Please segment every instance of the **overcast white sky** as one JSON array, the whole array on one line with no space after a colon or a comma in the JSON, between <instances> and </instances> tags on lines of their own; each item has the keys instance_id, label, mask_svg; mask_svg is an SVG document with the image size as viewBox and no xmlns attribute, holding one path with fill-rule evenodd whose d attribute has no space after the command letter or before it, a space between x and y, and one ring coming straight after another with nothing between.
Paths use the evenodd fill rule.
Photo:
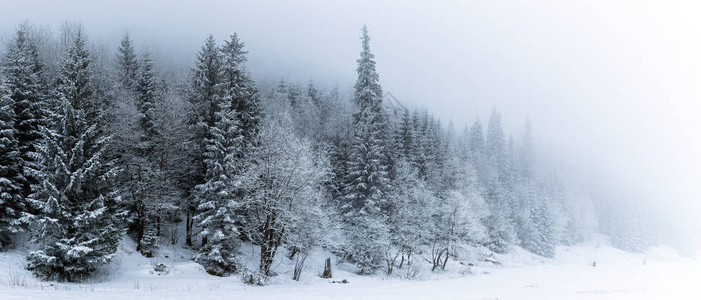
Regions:
<instances>
[{"instance_id":1,"label":"overcast white sky","mask_svg":"<svg viewBox=\"0 0 701 300\"><path fill-rule=\"evenodd\" d=\"M694 214L700 213L701 157L701 5L693 1L403 1L263 1L255 2L219 1L70 1L0 0L0 31L8 32L22 20L57 27L62 20L81 21L93 41L115 46L118 40L128 29L137 44L189 66L196 51L210 32L220 40L237 31L249 50L249 69L257 78L276 79L282 77L303 82L310 79L327 86L351 87L355 79L355 64L360 48L358 36L363 23L368 25L383 87L409 106L423 106L444 120L452 119L459 128L478 117L485 123L492 106L502 111L508 129L518 137L525 118L531 117L540 144L556 153L562 153L586 166L600 167L600 173L622 187L638 189L643 197L656 199L659 204L692 205Z\"/></svg>"}]
</instances>

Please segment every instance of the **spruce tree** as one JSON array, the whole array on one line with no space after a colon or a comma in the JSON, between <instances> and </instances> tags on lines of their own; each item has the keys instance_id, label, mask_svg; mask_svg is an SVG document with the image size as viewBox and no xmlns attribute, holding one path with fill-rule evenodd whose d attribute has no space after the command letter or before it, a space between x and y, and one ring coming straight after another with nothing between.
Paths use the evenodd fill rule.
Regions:
<instances>
[{"instance_id":1,"label":"spruce tree","mask_svg":"<svg viewBox=\"0 0 701 300\"><path fill-rule=\"evenodd\" d=\"M196 146L191 151L192 166L184 184L191 187L190 200L187 206L186 229L186 245L192 245L192 235L194 223L192 219L198 205L197 201L194 197L195 186L205 183L205 174L207 173L206 154L207 141L210 137L210 128L214 126L222 97L222 59L220 50L215 41L214 37L210 35L205 42L197 56L196 63L193 73L191 89L189 98L194 110L190 122L194 130L192 145Z\"/></svg>"},{"instance_id":2,"label":"spruce tree","mask_svg":"<svg viewBox=\"0 0 701 300\"><path fill-rule=\"evenodd\" d=\"M87 122L92 124L97 122L100 108L94 99L94 87L91 81L93 73L92 62L85 44L85 40L82 31L78 31L69 49L67 54L63 57L55 86L55 97L59 99L57 103L59 107L63 106L62 100L59 98L64 97L72 107L79 108L84 112Z\"/></svg>"},{"instance_id":3,"label":"spruce tree","mask_svg":"<svg viewBox=\"0 0 701 300\"><path fill-rule=\"evenodd\" d=\"M495 181L504 182L508 176L507 161L507 143L501 120L501 114L494 109L491 113L487 129L487 133L485 149L487 153L487 159L489 166L489 181L497 182Z\"/></svg>"},{"instance_id":4,"label":"spruce tree","mask_svg":"<svg viewBox=\"0 0 701 300\"><path fill-rule=\"evenodd\" d=\"M556 239L553 228L553 217L547 203L547 197L536 184L533 179L527 185L527 194L526 205L524 209L528 216L521 229L522 233L520 239L521 244L526 250L545 257L553 257Z\"/></svg>"},{"instance_id":5,"label":"spruce tree","mask_svg":"<svg viewBox=\"0 0 701 300\"><path fill-rule=\"evenodd\" d=\"M358 265L361 273L371 273L380 266L383 254L383 248L387 243L387 229L384 223L386 215L382 208L387 200L387 194L389 183L386 147L387 143L386 120L382 106L382 91L379 81L379 76L375 68L374 55L370 52L369 43L370 39L365 25L362 32L362 47L361 56L358 60L358 77L355 87L355 95L354 99L360 111L354 115L355 119L353 142L348 165L349 169L347 183L345 190L345 202L342 207L346 225L348 226L349 253L351 257Z\"/></svg>"},{"instance_id":6,"label":"spruce tree","mask_svg":"<svg viewBox=\"0 0 701 300\"><path fill-rule=\"evenodd\" d=\"M403 159L408 160L411 155L412 146L414 137L413 138L413 133L411 120L411 116L409 111L405 109L404 113L399 121L399 124L396 129L394 138L395 148L399 152L395 154Z\"/></svg>"},{"instance_id":7,"label":"spruce tree","mask_svg":"<svg viewBox=\"0 0 701 300\"><path fill-rule=\"evenodd\" d=\"M56 94L61 104L60 118L54 128L42 131L45 141L39 149L42 160L42 184L31 198L39 213L36 219L37 228L33 233L34 240L43 247L29 254L27 268L40 278L49 280L82 281L103 265L109 263L115 252L123 233L120 227L124 214L119 210L119 201L112 183L118 171L110 161L105 161L104 154L109 138L101 135L94 119L89 119L90 99L90 62L82 35L79 31L62 62Z\"/></svg>"},{"instance_id":8,"label":"spruce tree","mask_svg":"<svg viewBox=\"0 0 701 300\"><path fill-rule=\"evenodd\" d=\"M319 90L315 87L314 83L310 80L307 87L307 95L314 105L315 107L320 108L321 108L322 104L321 103L321 95Z\"/></svg>"},{"instance_id":9,"label":"spruce tree","mask_svg":"<svg viewBox=\"0 0 701 300\"><path fill-rule=\"evenodd\" d=\"M156 150L160 135L159 129L155 122L155 107L158 100L158 89L151 59L149 53L144 53L135 83L134 89L139 116L138 125L138 141L135 147L135 157L131 169L134 193L134 204L132 208L137 216L135 221L137 236L137 250L148 257L152 257L153 251L158 247L160 220L160 203L164 200L159 198L156 187L161 185L164 180L163 175L158 164L159 156Z\"/></svg>"},{"instance_id":10,"label":"spruce tree","mask_svg":"<svg viewBox=\"0 0 701 300\"><path fill-rule=\"evenodd\" d=\"M468 145L469 149L474 155L481 154L484 150L484 136L482 126L479 120L478 120L473 123L469 130L468 137Z\"/></svg>"},{"instance_id":11,"label":"spruce tree","mask_svg":"<svg viewBox=\"0 0 701 300\"><path fill-rule=\"evenodd\" d=\"M247 51L243 51L244 44L235 33L221 48L222 61L221 70L221 77L223 97L222 101L230 102L231 108L236 111L236 120L240 127L243 139L240 151L237 155L239 158L243 158L243 154L251 147L255 145L255 141L259 130L259 125L261 118L261 111L258 92L255 86L255 82L249 78L245 71L244 64L246 60Z\"/></svg>"},{"instance_id":12,"label":"spruce tree","mask_svg":"<svg viewBox=\"0 0 701 300\"><path fill-rule=\"evenodd\" d=\"M136 85L137 75L139 68L137 56L134 49L132 40L130 38L128 32L121 41L116 58L118 70L118 80L126 89L131 89Z\"/></svg>"},{"instance_id":13,"label":"spruce tree","mask_svg":"<svg viewBox=\"0 0 701 300\"><path fill-rule=\"evenodd\" d=\"M239 207L237 199L237 185L235 175L239 170L241 162L237 156L240 152L243 136L238 121L237 111L231 109L230 103L222 101L217 115L218 119L210 129L210 137L206 141L205 162L207 166L206 183L196 186L195 196L198 202L197 213L194 220L201 229L200 235L205 242L195 257L195 261L201 264L207 272L213 275L222 276L228 275L237 271L240 263L238 257L239 233L237 226L242 223L236 211Z\"/></svg>"},{"instance_id":14,"label":"spruce tree","mask_svg":"<svg viewBox=\"0 0 701 300\"><path fill-rule=\"evenodd\" d=\"M149 53L144 53L138 73L135 90L138 109L140 114L139 124L141 128L141 140L143 145L140 147L143 155L147 156L151 155L154 150L155 145L153 144L159 134L155 122L155 107L157 99L158 88L153 68L153 63Z\"/></svg>"},{"instance_id":15,"label":"spruce tree","mask_svg":"<svg viewBox=\"0 0 701 300\"><path fill-rule=\"evenodd\" d=\"M487 161L486 184L485 193L484 197L490 209L490 215L487 220L486 225L488 229L489 237L488 247L493 251L502 253L507 251L516 243L516 234L513 222L513 194L511 188L509 169L507 163L506 140L501 121L501 115L495 110L493 110L487 127L486 150Z\"/></svg>"},{"instance_id":16,"label":"spruce tree","mask_svg":"<svg viewBox=\"0 0 701 300\"><path fill-rule=\"evenodd\" d=\"M23 194L22 187L24 180L22 173L20 152L18 148L17 131L14 127L16 119L14 108L14 101L10 96L8 87L4 83L0 75L0 249L4 249L10 243L11 239L10 235L18 232L23 229L25 224L22 220L22 215L26 210L26 205Z\"/></svg>"},{"instance_id":17,"label":"spruce tree","mask_svg":"<svg viewBox=\"0 0 701 300\"><path fill-rule=\"evenodd\" d=\"M16 33L15 39L9 46L8 52L5 58L4 72L6 77L6 84L14 103L15 124L17 145L19 151L22 168L22 173L20 185L22 189L22 196L25 197L32 193L32 185L39 184L36 147L41 141L40 127L43 116L42 111L45 107L46 93L46 84L43 77L43 63L39 57L38 49L35 39L31 37L26 28L21 27Z\"/></svg>"},{"instance_id":18,"label":"spruce tree","mask_svg":"<svg viewBox=\"0 0 701 300\"><path fill-rule=\"evenodd\" d=\"M482 125L480 121L477 119L469 129L467 139L467 143L471 159L473 161L480 182L484 184L488 182L488 163L486 154L484 134Z\"/></svg>"},{"instance_id":19,"label":"spruce tree","mask_svg":"<svg viewBox=\"0 0 701 300\"><path fill-rule=\"evenodd\" d=\"M535 158L532 131L532 126L530 120L527 120L524 125L522 141L521 150L519 156L520 178L533 178L534 174L535 164Z\"/></svg>"}]
</instances>

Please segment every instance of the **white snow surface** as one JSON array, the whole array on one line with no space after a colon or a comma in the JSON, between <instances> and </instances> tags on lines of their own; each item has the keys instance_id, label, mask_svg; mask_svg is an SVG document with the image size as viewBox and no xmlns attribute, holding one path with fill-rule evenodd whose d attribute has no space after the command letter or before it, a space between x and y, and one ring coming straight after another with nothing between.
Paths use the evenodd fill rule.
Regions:
<instances>
[{"instance_id":1,"label":"white snow surface","mask_svg":"<svg viewBox=\"0 0 701 300\"><path fill-rule=\"evenodd\" d=\"M194 252L178 246L162 247L154 258L146 258L135 252L133 242L127 238L122 243L113 264L101 275L90 282L77 284L38 281L24 268L26 249L0 253L0 299L50 299L54 300L105 299L303 299L701 299L701 263L693 258L681 256L673 249L666 247L656 247L644 253L629 253L610 247L605 236L596 236L592 241L571 247L560 246L553 259L539 257L517 248L509 254L494 256L502 265L496 265L479 259L449 262L445 272L430 273L426 262L420 262L427 269L422 269L416 279L411 280L379 274L372 276L355 275L353 266L337 262L334 256L319 249L311 254L300 282L291 281L293 262L287 259L285 250L277 257L273 268L279 275L272 278L268 285L260 287L244 285L238 276L222 278L209 275L197 264L190 260ZM253 269L257 265L258 249L250 245L243 245L247 265ZM332 257L334 279L319 278L325 257ZM168 274L160 274L153 269L154 264L164 263L169 269ZM349 280L347 284L329 282L343 279ZM405 268L395 272L401 273Z\"/></svg>"}]
</instances>

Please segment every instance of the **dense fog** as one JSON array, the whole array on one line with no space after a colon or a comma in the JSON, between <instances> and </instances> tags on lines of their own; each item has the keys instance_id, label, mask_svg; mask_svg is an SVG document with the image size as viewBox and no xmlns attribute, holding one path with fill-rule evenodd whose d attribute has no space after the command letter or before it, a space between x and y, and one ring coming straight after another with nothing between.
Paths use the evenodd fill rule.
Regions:
<instances>
[{"instance_id":1,"label":"dense fog","mask_svg":"<svg viewBox=\"0 0 701 300\"><path fill-rule=\"evenodd\" d=\"M354 132L344 127L363 104L358 99L361 29L367 24L382 94L389 93L428 124L436 123L437 133L426 138L448 135L458 150L478 120L488 141L495 114L502 119L504 142L512 141L514 165L522 166L524 149L532 142L539 180L546 182L538 191L556 198L550 188L561 185L578 212L569 217L586 216L574 235L598 231L623 239L636 235L647 242L622 242L620 247L636 251L653 244L670 244L688 254L697 245L701 206L698 195L701 178L701 107L699 103L701 84L701 25L697 19L701 6L687 3L634 3L599 1L474 2L312 1L243 3L210 1L187 2L153 1L146 4L133 0L100 2L78 1L5 1L0 4L0 37L3 59L15 41L17 28L25 28L36 38L47 73L59 74L62 53L70 47L78 30L82 30L89 52L105 78L113 76L119 67L113 62L127 32L140 59L148 51L157 85L163 84L163 101L176 101L178 91L187 91L188 101L193 102L192 80L203 45L211 34L220 47L235 33L245 46L245 65L236 65L252 79L249 88L258 92L267 121L261 130L280 147L293 147L306 161L307 179L297 185L322 185L325 170L336 168L333 136L339 132ZM336 112L294 107L295 89L306 91L311 81ZM449 199L420 167L415 175L399 162L392 180L411 187L416 175L438 199ZM478 160L471 151L466 163L455 153L456 160L475 168L475 189L461 195L488 199L490 169L481 172ZM472 207L466 222L479 222L488 209ZM529 195L527 183L509 183L515 194ZM95 94L128 95L128 88L103 89ZM331 187L326 195L309 194L308 199L337 199ZM309 125L306 114L318 113L324 124ZM122 135L130 127L111 124L107 131ZM401 129L402 115L390 120L390 131ZM470 229L465 235L489 234L490 229ZM129 109L118 105L118 116L129 116ZM251 182L245 193L255 194L259 189ZM287 141L286 134L298 136L302 141ZM173 136L188 131L170 127ZM620 228L636 227L634 235ZM178 198L181 192L173 191L167 197ZM537 245L536 254L549 255ZM532 131L523 131L528 119ZM284 117L286 108L296 112ZM242 238L256 242L256 236ZM489 242L474 238L476 244ZM280 133L292 127L295 132Z\"/></svg>"}]
</instances>

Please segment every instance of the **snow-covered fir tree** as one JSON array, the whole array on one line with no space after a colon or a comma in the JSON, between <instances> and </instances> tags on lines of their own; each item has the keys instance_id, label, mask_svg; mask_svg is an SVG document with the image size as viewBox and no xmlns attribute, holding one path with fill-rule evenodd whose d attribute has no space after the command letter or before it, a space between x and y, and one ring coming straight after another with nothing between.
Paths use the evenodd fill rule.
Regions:
<instances>
[{"instance_id":1,"label":"snow-covered fir tree","mask_svg":"<svg viewBox=\"0 0 701 300\"><path fill-rule=\"evenodd\" d=\"M483 184L488 181L488 161L486 155L484 132L480 121L476 120L465 132L471 160L472 160L481 183Z\"/></svg>"},{"instance_id":2,"label":"snow-covered fir tree","mask_svg":"<svg viewBox=\"0 0 701 300\"><path fill-rule=\"evenodd\" d=\"M190 95L190 100L193 110L190 121L194 131L192 143L194 147L190 152L192 159L189 175L185 180L192 192L194 187L205 182L204 177L207 172L204 153L206 153L206 140L210 138L209 133L210 127L214 126L219 108L219 103L222 99L222 58L220 50L213 36L209 35L198 54L193 72ZM192 246L193 228L194 223L192 219L198 203L191 197L186 209L187 213L186 222L186 243Z\"/></svg>"},{"instance_id":3,"label":"snow-covered fir tree","mask_svg":"<svg viewBox=\"0 0 701 300\"><path fill-rule=\"evenodd\" d=\"M46 107L46 84L43 72L43 63L39 56L36 38L30 33L27 25L22 25L16 32L14 39L9 45L3 68L6 84L14 103L15 122L14 127L16 131L17 146L20 154L22 172L19 184L22 190L22 196L26 197L33 192L33 187L39 182L37 170L38 169L36 148L41 141L40 127L45 116L41 113Z\"/></svg>"},{"instance_id":4,"label":"snow-covered fir tree","mask_svg":"<svg viewBox=\"0 0 701 300\"><path fill-rule=\"evenodd\" d=\"M375 67L374 54L371 53L367 28L363 26L361 56L358 60L358 78L356 83L354 100L360 111L355 114L352 145L348 165L348 177L345 189L345 202L341 208L346 226L349 244L348 249L349 258L358 264L361 273L373 273L382 263L382 259L387 243L387 229L385 225L386 213L382 208L386 205L388 188L390 181L388 174L387 156L386 149L388 136L386 130L386 118L382 106L382 91L379 81L379 76Z\"/></svg>"},{"instance_id":5,"label":"snow-covered fir tree","mask_svg":"<svg viewBox=\"0 0 701 300\"><path fill-rule=\"evenodd\" d=\"M230 102L221 101L217 116L217 120L210 130L210 136L206 141L206 182L195 187L195 197L198 203L197 214L194 218L196 225L202 229L200 235L204 243L194 260L201 264L208 273L219 276L224 276L237 272L240 266L238 249L239 241L239 232L237 228L242 222L242 216L236 213L240 205L239 191L241 187L237 176L242 163L238 156L241 152L243 137L236 110L231 108Z\"/></svg>"},{"instance_id":6,"label":"snow-covered fir tree","mask_svg":"<svg viewBox=\"0 0 701 300\"><path fill-rule=\"evenodd\" d=\"M90 61L83 37L79 30L62 63L60 76L57 83L56 94L62 104L59 121L56 127L42 131L45 141L40 148L43 178L41 185L32 197L34 205L39 212L36 218L36 228L33 232L34 240L43 247L29 254L27 268L40 278L53 280L78 281L85 280L100 267L110 262L123 235L121 225L124 214L119 211L119 201L112 183L118 171L111 162L104 159L105 144L110 141L108 137L101 136L94 119L89 119L87 110L91 108L90 75Z\"/></svg>"},{"instance_id":7,"label":"snow-covered fir tree","mask_svg":"<svg viewBox=\"0 0 701 300\"><path fill-rule=\"evenodd\" d=\"M222 101L231 102L232 109L237 110L236 119L239 124L243 138L242 145L237 157L242 158L248 147L254 146L259 129L259 125L261 117L261 109L259 103L259 95L253 80L249 78L244 67L247 51L242 50L245 45L235 33L227 40L221 48L221 63Z\"/></svg>"},{"instance_id":8,"label":"snow-covered fir tree","mask_svg":"<svg viewBox=\"0 0 701 300\"><path fill-rule=\"evenodd\" d=\"M554 256L554 251L556 240L554 232L553 217L547 202L547 198L533 180L526 185L527 192L525 205L523 207L526 218L522 225L520 237L520 243L523 248L541 256L550 257Z\"/></svg>"},{"instance_id":9,"label":"snow-covered fir tree","mask_svg":"<svg viewBox=\"0 0 701 300\"><path fill-rule=\"evenodd\" d=\"M135 96L135 104L138 115L138 121L137 132L127 170L131 178L130 182L131 196L133 203L131 207L133 220L136 230L137 250L148 257L151 257L159 242L161 216L164 204L162 197L158 193L164 180L159 160L160 154L156 149L161 138L160 131L156 123L156 106L160 96L160 91L153 68L153 63L148 52L143 55L139 65L138 72L132 88Z\"/></svg>"},{"instance_id":10,"label":"snow-covered fir tree","mask_svg":"<svg viewBox=\"0 0 701 300\"><path fill-rule=\"evenodd\" d=\"M487 152L487 170L486 174L487 178L484 197L490 209L490 215L487 219L486 225L489 233L489 241L487 245L490 249L496 252L507 252L515 243L517 238L512 217L513 211L512 206L514 201L507 164L506 141L501 121L501 115L495 110L493 110L488 125L486 143L485 148Z\"/></svg>"},{"instance_id":11,"label":"snow-covered fir tree","mask_svg":"<svg viewBox=\"0 0 701 300\"><path fill-rule=\"evenodd\" d=\"M116 62L118 70L118 80L126 89L132 89L136 83L139 66L137 56L133 46L133 43L128 33L121 40L116 57Z\"/></svg>"},{"instance_id":12,"label":"snow-covered fir tree","mask_svg":"<svg viewBox=\"0 0 701 300\"><path fill-rule=\"evenodd\" d=\"M24 182L20 153L18 148L17 131L14 127L16 119L14 108L14 100L10 96L9 89L0 76L0 249L5 249L11 242L11 235L16 233L24 229L23 214L27 209L21 186Z\"/></svg>"},{"instance_id":13,"label":"snow-covered fir tree","mask_svg":"<svg viewBox=\"0 0 701 300\"><path fill-rule=\"evenodd\" d=\"M535 153L532 129L532 125L529 119L525 123L523 131L522 143L519 155L519 164L520 172L519 176L522 178L533 178L535 170Z\"/></svg>"},{"instance_id":14,"label":"snow-covered fir tree","mask_svg":"<svg viewBox=\"0 0 701 300\"><path fill-rule=\"evenodd\" d=\"M137 105L139 110L140 116L139 124L142 130L141 134L141 138L143 145L139 147L144 151L144 155L148 155L154 151L154 141L159 134L155 122L155 108L158 95L158 86L153 69L154 67L150 54L146 52L141 60L135 88Z\"/></svg>"},{"instance_id":15,"label":"snow-covered fir tree","mask_svg":"<svg viewBox=\"0 0 701 300\"><path fill-rule=\"evenodd\" d=\"M412 126L411 117L409 110L405 110L403 115L402 115L398 125L395 130L393 140L397 151L395 154L398 158L402 158L407 159L412 155L412 147L414 138L414 134Z\"/></svg>"}]
</instances>

